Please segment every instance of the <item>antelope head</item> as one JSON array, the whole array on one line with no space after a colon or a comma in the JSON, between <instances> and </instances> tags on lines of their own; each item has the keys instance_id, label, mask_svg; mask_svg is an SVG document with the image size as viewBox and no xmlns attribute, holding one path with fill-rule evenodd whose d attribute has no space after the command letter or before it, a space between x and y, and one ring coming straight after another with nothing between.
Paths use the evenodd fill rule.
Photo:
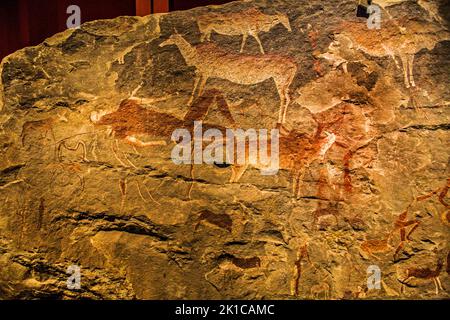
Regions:
<instances>
[{"instance_id":1,"label":"antelope head","mask_svg":"<svg viewBox=\"0 0 450 320\"><path fill-rule=\"evenodd\" d=\"M99 122L104 115L108 114L108 112L104 110L98 110L100 111L95 111L91 112L90 117L91 122L95 124Z\"/></svg>"},{"instance_id":2,"label":"antelope head","mask_svg":"<svg viewBox=\"0 0 450 320\"><path fill-rule=\"evenodd\" d=\"M290 32L292 32L292 29L290 24L289 17L286 15L281 13L277 13L275 16L275 22L283 24L284 27Z\"/></svg>"}]
</instances>

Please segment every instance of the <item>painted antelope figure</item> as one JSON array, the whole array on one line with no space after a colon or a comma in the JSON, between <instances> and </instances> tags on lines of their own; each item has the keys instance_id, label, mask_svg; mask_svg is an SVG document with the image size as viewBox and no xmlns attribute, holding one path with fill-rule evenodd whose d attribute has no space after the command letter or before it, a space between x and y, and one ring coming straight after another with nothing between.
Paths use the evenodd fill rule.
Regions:
<instances>
[{"instance_id":1,"label":"painted antelope figure","mask_svg":"<svg viewBox=\"0 0 450 320\"><path fill-rule=\"evenodd\" d=\"M346 21L341 25L340 32L351 41L354 48L362 51L372 56L381 57L391 57L399 69L399 64L396 58L399 57L402 63L405 88L416 87L414 78L413 69L414 58L416 53L425 48L431 50L441 41L450 39L450 32L434 24L420 22L412 20L399 19L397 20L389 20L383 23L383 27L379 30L368 30L364 23Z\"/></svg>"},{"instance_id":2,"label":"painted antelope figure","mask_svg":"<svg viewBox=\"0 0 450 320\"><path fill-rule=\"evenodd\" d=\"M284 124L287 110L290 102L289 88L293 81L298 69L295 61L290 58L278 55L265 55L261 56L249 55L241 55L228 52L221 49L212 43L202 44L194 46L189 43L179 34L175 33L167 40L160 44L161 47L172 45L176 45L179 49L187 65L196 67L196 78L189 105L194 101L195 92L198 90L198 96L202 96L206 83L209 78L217 78L230 81L237 84L244 85L252 85L261 83L269 79L273 79L275 83L281 102L279 114L279 124Z\"/></svg>"},{"instance_id":3,"label":"painted antelope figure","mask_svg":"<svg viewBox=\"0 0 450 320\"><path fill-rule=\"evenodd\" d=\"M197 21L199 29L202 35L201 40L203 43L205 40L210 41L211 35L213 31L221 35L238 36L243 36L243 39L240 51L242 54L247 40L250 35L258 42L262 54L265 53L262 43L259 37L259 32L268 32L274 27L281 23L290 33L292 31L288 17L284 14L278 13L274 15L267 15L255 8L253 8L242 12L223 14L216 14L216 13L200 16Z\"/></svg>"},{"instance_id":4,"label":"painted antelope figure","mask_svg":"<svg viewBox=\"0 0 450 320\"><path fill-rule=\"evenodd\" d=\"M404 289L404 285L408 285L408 281L413 278L427 280L433 280L435 287L435 291L437 295L439 293L439 289L444 290L440 281L439 276L443 268L444 264L444 259L440 258L438 261L436 266L434 270L430 268L408 268L406 271L406 275L405 279L401 280L402 286L402 292Z\"/></svg>"},{"instance_id":5,"label":"painted antelope figure","mask_svg":"<svg viewBox=\"0 0 450 320\"><path fill-rule=\"evenodd\" d=\"M446 201L447 194L450 188L450 178L447 178L446 184L442 187L435 190L425 195L417 197L414 201L423 201L427 200L436 195L438 195L438 199L439 201L445 208L440 217L443 224L449 226L450 226L450 206Z\"/></svg>"},{"instance_id":6,"label":"painted antelope figure","mask_svg":"<svg viewBox=\"0 0 450 320\"><path fill-rule=\"evenodd\" d=\"M146 108L139 103L139 99L126 99L122 101L118 109L112 112L96 111L91 114L91 121L98 126L109 126L108 130L114 138L111 145L112 153L120 164L125 167L136 167L119 148L118 140L121 140L135 147L141 148L161 146L165 146L170 143L173 132L177 129L185 128L192 133L194 129L194 121L203 121L206 117L211 107L216 104L219 110L230 123L234 126L235 122L228 105L222 94L217 90L208 90L205 95L197 99L182 119L176 117L172 115L151 110ZM121 210L123 209L125 198L127 194L127 180L120 180L120 189L122 196ZM225 133L226 128L214 125L209 125L205 123L204 126L205 130L212 128L218 129ZM143 201L147 202L142 194L139 182L136 182L139 194ZM155 203L159 204L152 196L144 184L145 189L150 197ZM194 171L192 163L191 166L191 180L194 181ZM193 186L193 181L188 192L189 199ZM144 137L151 141L145 142L139 138ZM119 157L120 152L126 163Z\"/></svg>"},{"instance_id":7,"label":"painted antelope figure","mask_svg":"<svg viewBox=\"0 0 450 320\"><path fill-rule=\"evenodd\" d=\"M117 110L109 113L102 111L94 112L91 116L91 120L95 125L104 126L109 126L116 142L122 140L136 147L144 148L142 147L165 146L170 142L172 134L176 129L185 128L192 131L194 126L194 121L202 121L208 113L209 109L212 105L217 104L224 117L234 125L234 120L227 103L221 93L216 90L208 90L205 95L197 99L186 114L183 119L178 118L169 114L159 112L148 109L138 103L140 102L135 99L129 99L123 100ZM117 155L116 151L118 148L116 143L116 148L113 148L113 153L122 165L124 164ZM152 140L147 142L140 140L140 136L145 136ZM206 124L204 124L204 128L217 127ZM226 129L219 127L223 132Z\"/></svg>"},{"instance_id":8,"label":"painted antelope figure","mask_svg":"<svg viewBox=\"0 0 450 320\"><path fill-rule=\"evenodd\" d=\"M327 132L323 135L317 135L311 137L304 133L301 133L293 130L286 136L281 136L279 140L279 168L290 170L292 177L292 191L296 196L300 196L300 184L306 171L315 160L323 160L330 147L336 142L336 135ZM256 163L250 164L248 145L246 145L246 154L245 163L233 166L232 171L231 183L238 182L250 165L261 170L268 169L268 164L262 163L257 159ZM267 151L272 157L272 143L268 142Z\"/></svg>"},{"instance_id":9,"label":"painted antelope figure","mask_svg":"<svg viewBox=\"0 0 450 320\"><path fill-rule=\"evenodd\" d=\"M430 18L434 19L437 22L441 24L445 24L445 22L440 16L438 3L428 0L417 0L417 4L421 7L426 11ZM380 6L385 12L389 18L389 19L393 19L391 15L387 9L387 7L395 6L407 1L408 0L377 0L376 5Z\"/></svg>"}]
</instances>

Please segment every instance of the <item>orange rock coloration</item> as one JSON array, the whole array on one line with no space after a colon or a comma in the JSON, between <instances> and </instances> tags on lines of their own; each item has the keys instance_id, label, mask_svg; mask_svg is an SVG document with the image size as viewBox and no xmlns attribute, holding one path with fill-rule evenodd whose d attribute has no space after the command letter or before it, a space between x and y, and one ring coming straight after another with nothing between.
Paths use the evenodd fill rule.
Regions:
<instances>
[{"instance_id":1,"label":"orange rock coloration","mask_svg":"<svg viewBox=\"0 0 450 320\"><path fill-rule=\"evenodd\" d=\"M368 29L366 18L356 17L356 1L249 0L173 13L90 22L47 39L43 44L21 50L2 60L0 70L0 299L386 299L446 299L450 298L449 251L450 31L450 11L445 1L378 1L383 13L380 29ZM197 123L225 134L228 129L279 129L279 172L273 176L259 173L265 164L245 158L244 163L175 164L170 155L175 145L172 134L177 128L193 132ZM379 290L367 287L369 265L382 271ZM79 291L66 284L73 272L82 274Z\"/></svg>"}]
</instances>

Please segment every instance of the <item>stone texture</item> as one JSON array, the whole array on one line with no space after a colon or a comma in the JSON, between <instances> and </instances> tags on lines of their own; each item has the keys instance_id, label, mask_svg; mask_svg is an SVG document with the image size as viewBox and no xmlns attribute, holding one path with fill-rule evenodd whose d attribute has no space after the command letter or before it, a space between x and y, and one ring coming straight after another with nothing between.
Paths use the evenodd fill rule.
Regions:
<instances>
[{"instance_id":1,"label":"stone texture","mask_svg":"<svg viewBox=\"0 0 450 320\"><path fill-rule=\"evenodd\" d=\"M129 17L86 23L78 29L58 34L36 47L24 48L3 60L0 69L0 298L123 299L305 299L310 298L355 299L405 298L426 299L449 298L449 143L450 59L449 6L443 1L378 1L384 8L380 30L368 30L365 19L355 17L356 1L253 0L141 18ZM256 168L249 168L237 182L229 183L233 167L175 165L169 158L173 147L169 137L175 128L192 128L192 121L202 119L207 127L274 128L283 117L279 111L286 108L281 141L282 170L275 176L262 176ZM68 266L80 265L82 273L82 289L76 292L66 288ZM367 267L377 264L383 273L381 290L367 290ZM203 94L189 103L197 73L207 78ZM337 137L322 159L318 152L329 133ZM251 25L251 31L241 54L242 36Z\"/></svg>"}]
</instances>

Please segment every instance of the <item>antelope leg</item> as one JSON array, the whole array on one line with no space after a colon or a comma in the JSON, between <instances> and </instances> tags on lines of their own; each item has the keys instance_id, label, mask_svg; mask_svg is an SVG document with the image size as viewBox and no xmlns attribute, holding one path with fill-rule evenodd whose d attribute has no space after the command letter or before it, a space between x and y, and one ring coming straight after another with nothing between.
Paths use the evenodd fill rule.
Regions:
<instances>
[{"instance_id":1,"label":"antelope leg","mask_svg":"<svg viewBox=\"0 0 450 320\"><path fill-rule=\"evenodd\" d=\"M400 69L400 66L398 61L394 53L391 53L390 55L394 62L397 69Z\"/></svg>"},{"instance_id":2,"label":"antelope leg","mask_svg":"<svg viewBox=\"0 0 450 320\"><path fill-rule=\"evenodd\" d=\"M128 158L125 152L121 151L118 144L118 140L116 138L116 145L117 149L122 155L125 159L133 168L137 169L137 168Z\"/></svg>"},{"instance_id":3,"label":"antelope leg","mask_svg":"<svg viewBox=\"0 0 450 320\"><path fill-rule=\"evenodd\" d=\"M225 99L222 95L218 95L216 98L216 102L219 106L222 113L235 127L236 123L232 114L229 106Z\"/></svg>"},{"instance_id":4,"label":"antelope leg","mask_svg":"<svg viewBox=\"0 0 450 320\"><path fill-rule=\"evenodd\" d=\"M400 56L402 63L403 74L404 76L404 81L406 88L409 88L410 86L408 75L408 57L403 54L400 55Z\"/></svg>"},{"instance_id":5,"label":"antelope leg","mask_svg":"<svg viewBox=\"0 0 450 320\"><path fill-rule=\"evenodd\" d=\"M194 173L194 162L191 161L190 166L190 174L191 182L188 189L188 198L189 200L192 199L191 197L194 185L194 178L195 180ZM191 142L191 159L195 159L195 150L194 145L193 147L194 142Z\"/></svg>"},{"instance_id":6,"label":"antelope leg","mask_svg":"<svg viewBox=\"0 0 450 320\"><path fill-rule=\"evenodd\" d=\"M279 113L279 117L278 122L279 124L283 124L284 122L283 116L285 113L284 108L285 110L285 107L283 103L282 102L280 108Z\"/></svg>"},{"instance_id":7,"label":"antelope leg","mask_svg":"<svg viewBox=\"0 0 450 320\"><path fill-rule=\"evenodd\" d=\"M344 73L347 74L348 72L348 63L347 61L343 63L342 66Z\"/></svg>"},{"instance_id":8,"label":"antelope leg","mask_svg":"<svg viewBox=\"0 0 450 320\"><path fill-rule=\"evenodd\" d=\"M414 58L415 58L414 54L411 54L408 58L408 59L409 77L411 86L413 87L417 86L415 84L413 72L413 68Z\"/></svg>"},{"instance_id":9,"label":"antelope leg","mask_svg":"<svg viewBox=\"0 0 450 320\"><path fill-rule=\"evenodd\" d=\"M202 42L202 43L207 39L209 32L202 32L200 42Z\"/></svg>"},{"instance_id":10,"label":"antelope leg","mask_svg":"<svg viewBox=\"0 0 450 320\"><path fill-rule=\"evenodd\" d=\"M287 87L284 91L285 100L285 104L283 113L282 118L282 123L286 122L285 121L288 108L288 107L290 103L290 99L289 90Z\"/></svg>"},{"instance_id":11,"label":"antelope leg","mask_svg":"<svg viewBox=\"0 0 450 320\"><path fill-rule=\"evenodd\" d=\"M136 180L136 182L135 180L136 184L138 192L138 193L140 197L143 201L144 203L148 203L148 202L143 195L141 191L140 184L139 186L139 181Z\"/></svg>"},{"instance_id":12,"label":"antelope leg","mask_svg":"<svg viewBox=\"0 0 450 320\"><path fill-rule=\"evenodd\" d=\"M440 281L439 277L436 277L437 284L438 284L440 289L443 290L444 290Z\"/></svg>"},{"instance_id":13,"label":"antelope leg","mask_svg":"<svg viewBox=\"0 0 450 320\"><path fill-rule=\"evenodd\" d=\"M394 260L395 260L398 254L404 246L404 241L401 241L396 250L394 254Z\"/></svg>"},{"instance_id":14,"label":"antelope leg","mask_svg":"<svg viewBox=\"0 0 450 320\"><path fill-rule=\"evenodd\" d=\"M436 278L433 278L433 280L435 287L435 291L436 295L439 294L438 284L437 283Z\"/></svg>"},{"instance_id":15,"label":"antelope leg","mask_svg":"<svg viewBox=\"0 0 450 320\"><path fill-rule=\"evenodd\" d=\"M257 33L252 33L251 35L255 38L259 45L261 53L264 54L265 54L265 52L261 41Z\"/></svg>"},{"instance_id":16,"label":"antelope leg","mask_svg":"<svg viewBox=\"0 0 450 320\"><path fill-rule=\"evenodd\" d=\"M194 100L195 94L197 90L199 83L202 77L202 75L197 73L196 76L196 77L193 90L191 96L190 101L189 99L188 105L191 106Z\"/></svg>"},{"instance_id":17,"label":"antelope leg","mask_svg":"<svg viewBox=\"0 0 450 320\"><path fill-rule=\"evenodd\" d=\"M201 81L199 87L198 97L201 97L204 91L208 78L207 76L203 76Z\"/></svg>"},{"instance_id":18,"label":"antelope leg","mask_svg":"<svg viewBox=\"0 0 450 320\"><path fill-rule=\"evenodd\" d=\"M127 180L125 179L120 179L119 183L119 187L121 194L122 198L121 201L120 213L122 213L125 203L127 195Z\"/></svg>"},{"instance_id":19,"label":"antelope leg","mask_svg":"<svg viewBox=\"0 0 450 320\"><path fill-rule=\"evenodd\" d=\"M123 167L128 167L119 157L117 153L117 152L119 148L117 139L115 139L111 141L111 148L115 157ZM116 148L114 146L115 144Z\"/></svg>"},{"instance_id":20,"label":"antelope leg","mask_svg":"<svg viewBox=\"0 0 450 320\"><path fill-rule=\"evenodd\" d=\"M407 240L411 241L410 237L413 232L417 229L420 224L420 222L416 222L412 223L414 224L413 228L410 230L406 237Z\"/></svg>"},{"instance_id":21,"label":"antelope leg","mask_svg":"<svg viewBox=\"0 0 450 320\"><path fill-rule=\"evenodd\" d=\"M286 112L285 108L286 109L287 108L286 103L286 96L285 91L280 83L276 83L277 89L280 99L280 106L278 123L283 125Z\"/></svg>"},{"instance_id":22,"label":"antelope leg","mask_svg":"<svg viewBox=\"0 0 450 320\"><path fill-rule=\"evenodd\" d=\"M236 174L236 170L234 166L231 169L231 176L229 182L230 183L234 183L235 181Z\"/></svg>"},{"instance_id":23,"label":"antelope leg","mask_svg":"<svg viewBox=\"0 0 450 320\"><path fill-rule=\"evenodd\" d=\"M246 33L244 33L243 38L242 44L241 47L240 52L241 54L244 50L245 45L248 38L248 34Z\"/></svg>"},{"instance_id":24,"label":"antelope leg","mask_svg":"<svg viewBox=\"0 0 450 320\"><path fill-rule=\"evenodd\" d=\"M238 182L242 177L246 171L248 167L248 164L246 164L244 165L239 167L239 171L238 169L236 177L236 182Z\"/></svg>"},{"instance_id":25,"label":"antelope leg","mask_svg":"<svg viewBox=\"0 0 450 320\"><path fill-rule=\"evenodd\" d=\"M300 173L297 175L296 180L294 194L297 197L295 198L299 198L301 193L300 186L300 185L302 182L306 170L304 169L302 169Z\"/></svg>"}]
</instances>

